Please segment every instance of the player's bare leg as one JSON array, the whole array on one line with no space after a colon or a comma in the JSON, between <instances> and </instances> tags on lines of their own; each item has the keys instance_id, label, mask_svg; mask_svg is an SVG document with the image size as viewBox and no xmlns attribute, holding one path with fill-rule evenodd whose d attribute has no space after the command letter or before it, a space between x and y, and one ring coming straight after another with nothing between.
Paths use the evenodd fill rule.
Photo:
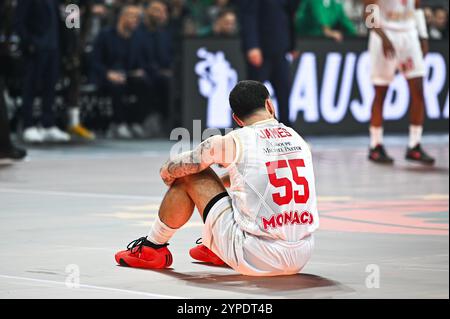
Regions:
<instances>
[{"instance_id":1,"label":"player's bare leg","mask_svg":"<svg viewBox=\"0 0 450 319\"><path fill-rule=\"evenodd\" d=\"M408 80L408 84L411 98L410 113L409 141L406 155L406 159L429 165L433 165L435 161L434 159L424 152L421 146L421 142L423 129L425 106L425 102L423 88L423 77Z\"/></svg>"},{"instance_id":2,"label":"player's bare leg","mask_svg":"<svg viewBox=\"0 0 450 319\"><path fill-rule=\"evenodd\" d=\"M370 141L369 160L377 163L388 164L393 164L393 159L387 155L383 145L383 107L386 96L388 90L388 86L375 86L375 97L373 102L372 109L370 128Z\"/></svg>"},{"instance_id":3,"label":"player's bare leg","mask_svg":"<svg viewBox=\"0 0 450 319\"><path fill-rule=\"evenodd\" d=\"M154 223L147 237L143 237L131 243L126 251L122 251L116 254L116 260L120 265L142 268L148 268L153 269L169 267L172 262L172 257L170 252L167 248L167 243L177 230L187 223L192 216L194 209L197 208L202 218L206 207L210 201L218 195L227 192L220 179L211 168L209 168L204 171L197 174L187 176L176 180L168 190L161 204L158 218ZM201 252L206 254L211 253L212 258L217 257L203 246Z\"/></svg>"},{"instance_id":4,"label":"player's bare leg","mask_svg":"<svg viewBox=\"0 0 450 319\"><path fill-rule=\"evenodd\" d=\"M174 184L170 188L162 202L159 213L160 219L167 225L172 228L181 228L191 217L195 207L197 208L202 218L206 206L213 198L219 194L226 192L221 180L210 167L204 171L194 175L190 175L176 180Z\"/></svg>"},{"instance_id":5,"label":"player's bare leg","mask_svg":"<svg viewBox=\"0 0 450 319\"><path fill-rule=\"evenodd\" d=\"M164 224L173 229L181 228L191 217L195 206L200 214L203 220L205 220L204 215L205 209L208 204L215 197L226 192L226 190L220 178L216 175L212 169L208 169L198 174L192 175L177 180L169 190L161 205L159 217ZM218 265L224 264L224 262L204 245L199 244L198 246L190 250L191 257L199 261L208 262ZM156 234L151 233L159 228L156 222L148 237L151 242L157 239L150 239L154 238ZM181 206L183 207L181 212L178 212Z\"/></svg>"}]
</instances>

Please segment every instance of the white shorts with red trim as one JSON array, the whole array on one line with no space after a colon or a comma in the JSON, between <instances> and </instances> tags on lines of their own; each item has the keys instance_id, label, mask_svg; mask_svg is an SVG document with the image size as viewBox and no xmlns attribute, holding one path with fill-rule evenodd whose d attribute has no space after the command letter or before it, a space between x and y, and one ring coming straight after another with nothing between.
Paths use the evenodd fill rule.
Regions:
<instances>
[{"instance_id":1,"label":"white shorts with red trim","mask_svg":"<svg viewBox=\"0 0 450 319\"><path fill-rule=\"evenodd\" d=\"M423 55L417 30L403 31L394 31L385 29L383 30L394 46L395 52L395 57L389 59L384 55L382 41L379 35L371 31L369 38L369 50L371 61L371 76L373 84L379 86L388 86L394 79L397 71L401 72L407 79L419 78L425 76L425 64Z\"/></svg>"}]
</instances>

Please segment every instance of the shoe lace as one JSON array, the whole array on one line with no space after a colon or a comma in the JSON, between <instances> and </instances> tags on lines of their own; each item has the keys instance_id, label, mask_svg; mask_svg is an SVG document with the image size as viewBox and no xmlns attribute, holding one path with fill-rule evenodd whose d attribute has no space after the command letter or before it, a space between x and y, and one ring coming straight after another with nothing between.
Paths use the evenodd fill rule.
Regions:
<instances>
[{"instance_id":1,"label":"shoe lace","mask_svg":"<svg viewBox=\"0 0 450 319\"><path fill-rule=\"evenodd\" d=\"M202 238L198 238L196 241L197 246L198 245L202 244Z\"/></svg>"},{"instance_id":2,"label":"shoe lace","mask_svg":"<svg viewBox=\"0 0 450 319\"><path fill-rule=\"evenodd\" d=\"M142 250L142 248L147 239L147 237L142 237L130 242L127 246L127 250L131 251L133 253L139 252L139 254Z\"/></svg>"}]
</instances>

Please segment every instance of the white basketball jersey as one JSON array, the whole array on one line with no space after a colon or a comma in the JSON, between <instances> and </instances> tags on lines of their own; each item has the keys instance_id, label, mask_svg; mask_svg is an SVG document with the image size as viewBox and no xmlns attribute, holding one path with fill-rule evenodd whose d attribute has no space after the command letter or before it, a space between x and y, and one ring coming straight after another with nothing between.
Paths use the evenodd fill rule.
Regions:
<instances>
[{"instance_id":1,"label":"white basketball jersey","mask_svg":"<svg viewBox=\"0 0 450 319\"><path fill-rule=\"evenodd\" d=\"M414 16L415 8L415 0L378 0L378 4L380 9L380 16L381 28L397 31L409 31L416 28L416 24Z\"/></svg>"},{"instance_id":2,"label":"white basketball jersey","mask_svg":"<svg viewBox=\"0 0 450 319\"><path fill-rule=\"evenodd\" d=\"M280 123L276 120L266 120L230 133L236 142L237 153L235 162L227 168L230 174L231 182L230 195L232 199L235 220L243 230L254 235L289 242L296 242L304 238L316 230L319 225L314 173L311 153L308 145L294 130Z\"/></svg>"}]
</instances>

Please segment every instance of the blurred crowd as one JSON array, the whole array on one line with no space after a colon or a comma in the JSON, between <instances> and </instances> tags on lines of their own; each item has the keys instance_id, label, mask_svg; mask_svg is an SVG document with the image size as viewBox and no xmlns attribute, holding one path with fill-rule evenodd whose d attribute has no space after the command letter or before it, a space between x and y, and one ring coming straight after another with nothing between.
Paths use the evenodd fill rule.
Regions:
<instances>
[{"instance_id":1,"label":"blurred crowd","mask_svg":"<svg viewBox=\"0 0 450 319\"><path fill-rule=\"evenodd\" d=\"M0 16L1 71L0 92L4 91L6 84L10 89L10 95L14 97L14 83L20 83L16 93L20 103L20 125L24 141L32 143L51 141L62 142L70 140L70 135L92 140L96 136L82 125L83 119L80 109L81 97L95 91L95 97L107 97L110 101L112 112L107 128L107 135L120 138L144 137L153 134L164 133L177 123L180 112L180 84L177 76L181 63L181 41L183 37L233 37L245 31L240 8L245 0L69 0L65 1L45 0L0 0ZM301 0L293 13L295 36L300 37L326 37L340 42L346 37L365 36L367 32L362 19L363 0ZM448 38L448 1L436 0L423 0L431 38L440 39ZM68 115L65 124L68 130L62 130L61 121L53 113L56 95L60 96ZM251 65L258 66L258 52L252 51L248 56ZM79 28L67 28L66 21L80 21ZM70 4L74 4L81 8L79 12L68 10ZM10 75L18 70L17 64L22 71L20 77ZM39 100L40 115L36 116L36 100ZM152 127L153 133L145 128Z\"/></svg>"}]
</instances>

